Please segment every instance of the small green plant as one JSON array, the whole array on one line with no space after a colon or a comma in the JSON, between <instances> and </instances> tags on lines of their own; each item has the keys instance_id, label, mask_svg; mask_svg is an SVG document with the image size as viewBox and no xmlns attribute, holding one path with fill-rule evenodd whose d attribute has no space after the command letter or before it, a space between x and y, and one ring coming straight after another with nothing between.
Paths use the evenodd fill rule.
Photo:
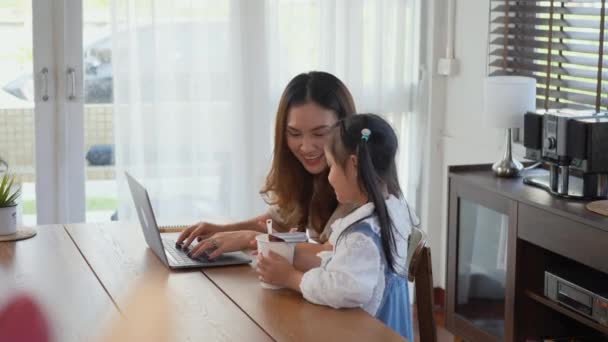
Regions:
<instances>
[{"instance_id":1,"label":"small green plant","mask_svg":"<svg viewBox=\"0 0 608 342\"><path fill-rule=\"evenodd\" d=\"M19 197L21 193L21 189L12 190L12 186L15 180L15 176L7 173L4 173L1 178L0 183L0 208L11 207L17 205L16 201L18 197Z\"/></svg>"}]
</instances>

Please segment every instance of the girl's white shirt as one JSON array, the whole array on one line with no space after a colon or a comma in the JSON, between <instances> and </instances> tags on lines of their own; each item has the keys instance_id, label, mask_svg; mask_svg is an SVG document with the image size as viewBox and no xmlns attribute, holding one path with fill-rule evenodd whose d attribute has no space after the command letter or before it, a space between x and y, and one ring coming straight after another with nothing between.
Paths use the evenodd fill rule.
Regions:
<instances>
[{"instance_id":1,"label":"girl's white shirt","mask_svg":"<svg viewBox=\"0 0 608 342\"><path fill-rule=\"evenodd\" d=\"M321 259L320 267L312 269L305 273L300 284L301 291L305 299L313 303L339 308L361 307L370 314L375 316L383 297L385 282L385 264L381 259L381 253L372 238L359 232L347 233L338 240L343 231L353 224L360 220L369 224L375 234L379 236L380 230L377 218L374 214L374 203L367 203L343 218L336 220L332 225L332 232L328 240L334 247L334 251L325 251L317 254ZM396 269L399 274L405 276L407 271L406 259L407 253L407 242L411 229L409 211L405 202L391 195L386 201L389 214L397 230L394 235L397 248L395 258Z\"/></svg>"}]
</instances>

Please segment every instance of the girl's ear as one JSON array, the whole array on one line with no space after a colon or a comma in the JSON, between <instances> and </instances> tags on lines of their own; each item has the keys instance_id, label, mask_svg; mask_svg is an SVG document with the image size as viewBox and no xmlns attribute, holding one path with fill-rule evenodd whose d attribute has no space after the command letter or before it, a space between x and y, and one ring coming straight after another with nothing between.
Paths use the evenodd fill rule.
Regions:
<instances>
[{"instance_id":1,"label":"girl's ear","mask_svg":"<svg viewBox=\"0 0 608 342\"><path fill-rule=\"evenodd\" d=\"M350 155L350 158L355 170L359 169L358 168L358 159L356 155Z\"/></svg>"}]
</instances>

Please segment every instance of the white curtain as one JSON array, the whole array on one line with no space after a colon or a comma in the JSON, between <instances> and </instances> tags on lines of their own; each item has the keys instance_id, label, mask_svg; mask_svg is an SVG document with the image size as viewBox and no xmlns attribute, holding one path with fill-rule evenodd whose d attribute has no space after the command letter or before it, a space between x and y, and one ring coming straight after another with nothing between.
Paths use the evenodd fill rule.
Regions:
<instances>
[{"instance_id":1,"label":"white curtain","mask_svg":"<svg viewBox=\"0 0 608 342\"><path fill-rule=\"evenodd\" d=\"M239 219L261 213L265 206L258 193L270 165L275 112L282 90L290 79L299 73L314 70L328 71L339 77L352 92L359 112L372 112L386 115L401 135L400 176L410 202L415 203L419 171L418 134L422 120L415 115L418 72L419 0L167 0L114 0L112 52L117 176L119 180L119 219L133 219L132 204L122 171L128 171L147 186L160 223L184 223L221 216Z\"/></svg>"}]
</instances>

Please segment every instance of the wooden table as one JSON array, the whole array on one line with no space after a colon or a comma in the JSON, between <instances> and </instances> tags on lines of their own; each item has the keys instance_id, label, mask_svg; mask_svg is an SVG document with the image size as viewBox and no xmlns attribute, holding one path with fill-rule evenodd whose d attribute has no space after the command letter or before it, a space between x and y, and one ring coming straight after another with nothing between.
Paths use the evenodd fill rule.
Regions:
<instances>
[{"instance_id":1,"label":"wooden table","mask_svg":"<svg viewBox=\"0 0 608 342\"><path fill-rule=\"evenodd\" d=\"M135 281L152 272L160 273L167 280L167 293L174 300L175 340L203 341L404 341L399 335L360 309L338 310L311 304L302 299L301 295L287 290L266 290L261 288L254 269L248 265L185 271L169 271L147 246L138 225L119 223L73 224L62 226L37 226L38 235L32 239L14 243L0 243L0 272L8 274L17 286L36 295L52 319L58 341L80 341L94 338L108 319L119 314ZM0 294L8 290L0 286Z\"/></svg>"},{"instance_id":2,"label":"wooden table","mask_svg":"<svg viewBox=\"0 0 608 342\"><path fill-rule=\"evenodd\" d=\"M111 300L62 226L36 226L37 234L34 238L17 242L0 242L0 272L9 277L9 284L2 282L0 291L24 291L36 297L49 318L56 341L85 341L91 339L98 328L108 321L110 317L118 313Z\"/></svg>"}]
</instances>

